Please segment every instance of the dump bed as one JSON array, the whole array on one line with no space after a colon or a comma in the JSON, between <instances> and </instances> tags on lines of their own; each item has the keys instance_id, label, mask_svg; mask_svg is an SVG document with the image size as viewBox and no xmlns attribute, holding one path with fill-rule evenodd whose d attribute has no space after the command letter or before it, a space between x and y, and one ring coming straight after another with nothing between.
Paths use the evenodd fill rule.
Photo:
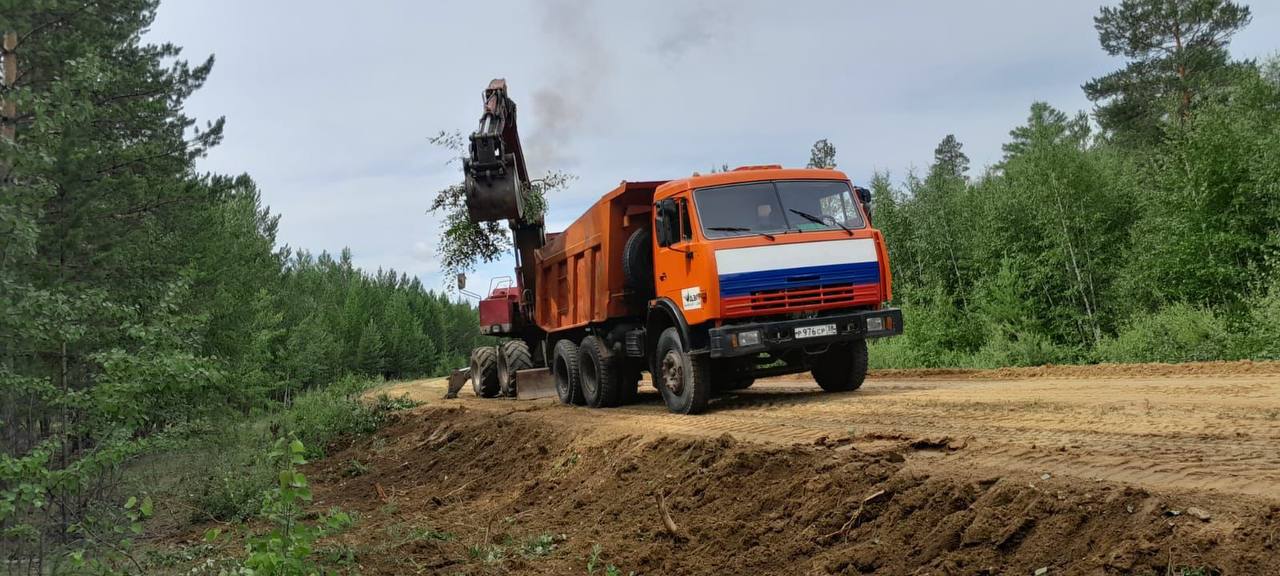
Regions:
<instances>
[{"instance_id":1,"label":"dump bed","mask_svg":"<svg viewBox=\"0 0 1280 576\"><path fill-rule=\"evenodd\" d=\"M576 328L613 318L641 315L643 311L626 291L622 267L623 248L629 236L637 229L649 226L652 210L654 189L664 181L648 182L624 182L603 197L560 234L548 234L548 243L536 252L537 282L536 322L544 331L553 332Z\"/></svg>"}]
</instances>

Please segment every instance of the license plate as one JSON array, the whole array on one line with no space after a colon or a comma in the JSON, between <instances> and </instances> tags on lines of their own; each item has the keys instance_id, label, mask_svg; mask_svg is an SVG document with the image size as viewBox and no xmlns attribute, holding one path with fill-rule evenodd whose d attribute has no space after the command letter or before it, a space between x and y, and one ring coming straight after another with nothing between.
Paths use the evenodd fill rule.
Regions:
<instances>
[{"instance_id":1,"label":"license plate","mask_svg":"<svg viewBox=\"0 0 1280 576\"><path fill-rule=\"evenodd\" d=\"M795 330L795 338L809 338L835 335L837 331L835 324L798 327Z\"/></svg>"}]
</instances>

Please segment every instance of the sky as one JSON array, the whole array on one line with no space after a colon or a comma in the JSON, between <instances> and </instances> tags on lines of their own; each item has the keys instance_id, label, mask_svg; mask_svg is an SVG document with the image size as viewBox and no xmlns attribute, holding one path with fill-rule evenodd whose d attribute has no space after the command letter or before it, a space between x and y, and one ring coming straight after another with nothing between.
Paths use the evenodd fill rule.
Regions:
<instances>
[{"instance_id":1,"label":"sky","mask_svg":"<svg viewBox=\"0 0 1280 576\"><path fill-rule=\"evenodd\" d=\"M186 104L187 114L202 121L226 117L225 140L198 164L202 171L252 175L279 222L279 243L318 253L351 247L356 264L370 271L390 268L421 278L427 288L444 289L454 281L442 275L435 249L439 219L426 211L435 192L462 179L454 154L429 144L428 137L442 131L473 131L482 108L481 93L491 78L504 77L519 108L520 130L532 175L558 168L578 176L570 188L549 197L548 230L560 230L620 181L675 179L723 165L775 164L804 166L813 141L825 137L836 146L838 167L862 185L877 171L888 171L895 180L928 167L937 141L952 133L962 142L976 172L998 160L1009 130L1025 121L1031 103L1040 99L1069 112L1092 109L1079 86L1124 64L1101 51L1092 22L1099 4L1079 1L706 1L588 2L579 0L462 2L294 0L165 0L145 41L177 43L189 61L217 58L211 78ZM1253 23L1233 40L1232 53L1241 58L1264 58L1280 49L1280 2L1252 2ZM512 274L513 258L473 271L467 288L481 292L493 277Z\"/></svg>"}]
</instances>

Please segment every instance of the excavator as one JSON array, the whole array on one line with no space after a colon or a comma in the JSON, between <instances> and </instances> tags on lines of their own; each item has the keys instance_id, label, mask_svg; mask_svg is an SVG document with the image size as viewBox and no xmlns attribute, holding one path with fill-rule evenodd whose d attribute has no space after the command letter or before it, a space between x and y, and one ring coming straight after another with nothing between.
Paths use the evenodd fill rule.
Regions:
<instances>
[{"instance_id":1,"label":"excavator","mask_svg":"<svg viewBox=\"0 0 1280 576\"><path fill-rule=\"evenodd\" d=\"M484 105L478 128L469 135L468 155L463 160L465 202L471 221L479 222L507 220L512 233L516 261L517 285L494 288L481 304L483 308L516 308L517 312L504 314L509 322L481 326L482 333L497 336L513 336L525 342L527 348L534 349L541 335L536 326L526 320L533 317L534 295L537 280L531 265L536 252L546 243L544 213L525 210L531 184L518 130L516 103L510 99L505 79L493 79L483 92ZM533 368L533 359L526 353L500 354L504 350L499 346L494 365L500 375L500 393L517 396L510 368L523 369ZM468 379L472 381L478 395L488 395L482 387L486 367L472 361L472 366L454 371L449 377L446 398L454 398ZM526 376L523 397L545 397L553 394L552 386L547 377ZM506 356L522 356L511 363L518 365L509 367ZM459 289L465 288L465 276L459 276Z\"/></svg>"}]
</instances>

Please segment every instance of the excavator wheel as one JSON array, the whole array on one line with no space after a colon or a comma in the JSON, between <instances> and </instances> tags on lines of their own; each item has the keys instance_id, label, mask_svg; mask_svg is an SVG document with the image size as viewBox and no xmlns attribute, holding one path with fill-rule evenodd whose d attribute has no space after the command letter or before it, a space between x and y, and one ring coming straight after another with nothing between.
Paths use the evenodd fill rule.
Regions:
<instances>
[{"instance_id":1,"label":"excavator wheel","mask_svg":"<svg viewBox=\"0 0 1280 576\"><path fill-rule=\"evenodd\" d=\"M568 339L562 339L556 343L553 354L552 369L557 395L562 403L568 405L583 405L583 395L580 383L580 376L578 362L578 346Z\"/></svg>"},{"instance_id":2,"label":"excavator wheel","mask_svg":"<svg viewBox=\"0 0 1280 576\"><path fill-rule=\"evenodd\" d=\"M646 301L654 296L653 253L651 234L649 227L641 227L633 232L624 244L622 265L624 278L627 287L640 299Z\"/></svg>"},{"instance_id":3,"label":"excavator wheel","mask_svg":"<svg viewBox=\"0 0 1280 576\"><path fill-rule=\"evenodd\" d=\"M474 392L478 397L489 398L497 396L500 391L498 380L497 359L497 347L479 347L472 350L470 362L470 372Z\"/></svg>"},{"instance_id":4,"label":"excavator wheel","mask_svg":"<svg viewBox=\"0 0 1280 576\"><path fill-rule=\"evenodd\" d=\"M527 344L521 340L506 340L498 347L497 362L497 376L501 395L512 397L517 396L516 381L516 372L520 370L526 370L534 367L531 353Z\"/></svg>"},{"instance_id":5,"label":"excavator wheel","mask_svg":"<svg viewBox=\"0 0 1280 576\"><path fill-rule=\"evenodd\" d=\"M586 336L579 347L578 365L583 398L586 405L594 408L618 406L620 398L620 382L617 363L612 353L605 342L595 336Z\"/></svg>"}]
</instances>

